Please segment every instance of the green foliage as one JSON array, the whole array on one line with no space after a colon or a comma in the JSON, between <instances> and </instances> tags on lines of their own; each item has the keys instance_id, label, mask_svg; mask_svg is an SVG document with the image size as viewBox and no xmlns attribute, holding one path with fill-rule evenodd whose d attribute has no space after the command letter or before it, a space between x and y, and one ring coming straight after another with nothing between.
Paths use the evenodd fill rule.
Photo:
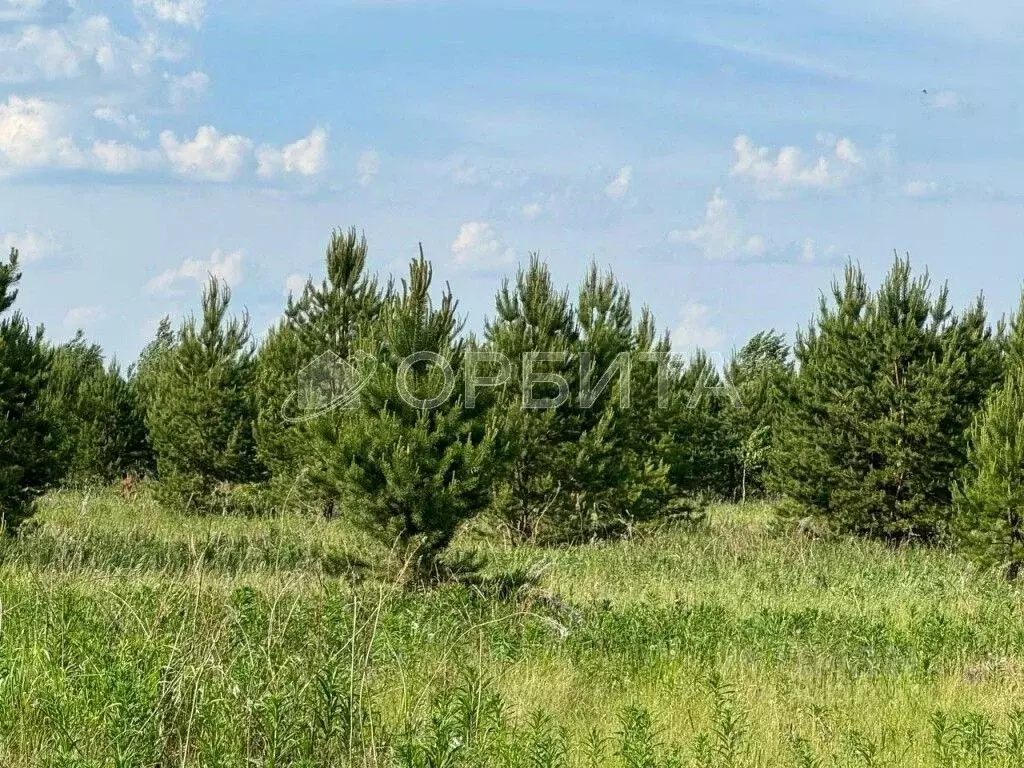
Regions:
<instances>
[{"instance_id":1,"label":"green foliage","mask_svg":"<svg viewBox=\"0 0 1024 768\"><path fill-rule=\"evenodd\" d=\"M872 294L860 269L849 265L842 284L834 284L831 303L822 296L818 317L807 331L798 335L795 353L799 366L788 408L781 422L778 449L773 452L772 486L790 499L795 514L819 516L844 531L886 538L933 538L948 531L952 481L965 459L965 428L998 374L998 347L986 325L980 300L961 317L949 310L947 288L932 296L928 276L912 277L909 261L897 259L879 290Z\"/></svg>"},{"instance_id":2,"label":"green foliage","mask_svg":"<svg viewBox=\"0 0 1024 768\"><path fill-rule=\"evenodd\" d=\"M272 485L281 503L288 505L303 501L319 506L326 500L313 500L316 490L307 479L314 457L308 449L310 435L307 421L310 415L300 411L297 394L303 369L324 355L333 355L339 360L347 360L361 331L378 317L382 306L382 290L366 270L367 242L352 228L346 233L336 230L332 232L325 256L326 278L318 284L309 279L298 297L290 296L284 318L271 329L260 346L256 361L255 386L257 413L254 429L259 458L269 471ZM346 416L341 412L317 414L318 419L339 420Z\"/></svg>"},{"instance_id":3,"label":"green foliage","mask_svg":"<svg viewBox=\"0 0 1024 768\"><path fill-rule=\"evenodd\" d=\"M956 529L960 540L966 550L985 564L1006 567L1008 577L1014 578L1024 563L1024 369L1017 367L1008 374L1002 385L993 391L972 427L963 485L958 487Z\"/></svg>"},{"instance_id":4,"label":"green foliage","mask_svg":"<svg viewBox=\"0 0 1024 768\"><path fill-rule=\"evenodd\" d=\"M175 343L175 334L169 317L163 316L159 322L154 338L145 346L136 362L128 370L128 380L133 394L147 423L155 401L161 370L173 350ZM150 455L148 469L155 470L155 457Z\"/></svg>"},{"instance_id":5,"label":"green foliage","mask_svg":"<svg viewBox=\"0 0 1024 768\"><path fill-rule=\"evenodd\" d=\"M736 488L735 450L727 419L729 412L739 406L712 360L705 352L698 350L687 362L677 361L670 369L669 433L672 437L669 460L672 480L679 488L688 493L719 498L731 498Z\"/></svg>"},{"instance_id":6,"label":"green foliage","mask_svg":"<svg viewBox=\"0 0 1024 768\"><path fill-rule=\"evenodd\" d=\"M513 283L506 281L497 295L495 318L486 325L484 353L495 353L509 364L507 381L500 390L495 407L505 437L498 510L515 540L526 541L536 538L583 540L625 530L637 522L675 513L690 514L692 507L680 498L668 466L676 446L673 417L682 412L662 407L659 373L672 367L668 338L658 338L652 316L645 309L635 323L628 291L610 274L601 274L593 264L580 287L575 307L566 293L556 290L547 267L535 254Z\"/></svg>"},{"instance_id":7,"label":"green foliage","mask_svg":"<svg viewBox=\"0 0 1024 768\"><path fill-rule=\"evenodd\" d=\"M447 290L436 307L430 297L432 269L422 256L410 263L409 278L403 281L401 293L388 299L377 322L365 328L356 348L373 359L355 408L341 411L342 417L310 421L314 479L328 497L340 498L345 515L386 543L397 543L403 556L416 556L421 574L431 572L460 525L489 503L495 434L482 408L465 408L463 395L453 389L463 370L465 343L460 337L454 297Z\"/></svg>"},{"instance_id":8,"label":"green foliage","mask_svg":"<svg viewBox=\"0 0 1024 768\"><path fill-rule=\"evenodd\" d=\"M578 332L568 294L556 290L548 267L534 254L527 268L518 271L514 285L506 279L497 295L495 318L485 325L485 351L501 355L509 366L507 383L501 388L495 410L500 419L506 446L497 480L500 485L498 511L515 539L527 542L539 534L538 527L557 505L563 503L563 482L569 470L569 452L578 435L566 412L568 405L557 408L524 408L524 397L550 402L565 396L551 379L560 376L568 385L573 378L571 354L578 341ZM523 389L523 365L529 365L546 381L537 381L530 392ZM476 369L480 375L499 376L481 360Z\"/></svg>"},{"instance_id":9,"label":"green foliage","mask_svg":"<svg viewBox=\"0 0 1024 768\"><path fill-rule=\"evenodd\" d=\"M54 480L54 465L50 433L51 427L40 401L47 382L49 359L42 340L42 329L33 331L20 313L10 312L17 297L17 286L21 278L17 249L12 249L6 263L0 263L0 530L11 533L32 513L35 499Z\"/></svg>"},{"instance_id":10,"label":"green foliage","mask_svg":"<svg viewBox=\"0 0 1024 768\"><path fill-rule=\"evenodd\" d=\"M230 290L212 277L203 292L201 318L191 317L185 321L170 346L161 345L153 360L155 367L151 403L147 413L147 421L157 462L158 490L161 499L174 508L191 511L209 511L216 508L217 488L257 480L260 476L252 432L253 407L251 393L253 367L248 316L228 318Z\"/></svg>"},{"instance_id":11,"label":"green foliage","mask_svg":"<svg viewBox=\"0 0 1024 768\"><path fill-rule=\"evenodd\" d=\"M788 349L781 334L771 331L757 333L730 360L725 377L738 402L723 411L726 429L735 454L734 458L739 475L739 497L744 500L750 495L763 496L765 492L764 473L767 468L777 429L794 372Z\"/></svg>"},{"instance_id":12,"label":"green foliage","mask_svg":"<svg viewBox=\"0 0 1024 768\"><path fill-rule=\"evenodd\" d=\"M73 340L52 350L49 379L41 401L50 422L55 425L55 472L62 482L76 484L95 482L106 483L130 473L142 473L149 461L148 439L141 409L134 390L122 376L116 364L105 366L100 346L88 344L80 334Z\"/></svg>"}]
</instances>

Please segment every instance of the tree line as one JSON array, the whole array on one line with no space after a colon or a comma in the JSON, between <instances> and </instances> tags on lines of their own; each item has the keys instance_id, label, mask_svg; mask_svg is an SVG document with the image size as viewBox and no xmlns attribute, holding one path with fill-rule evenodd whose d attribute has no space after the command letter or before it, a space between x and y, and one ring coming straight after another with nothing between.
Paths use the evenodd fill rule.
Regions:
<instances>
[{"instance_id":1,"label":"tree line","mask_svg":"<svg viewBox=\"0 0 1024 768\"><path fill-rule=\"evenodd\" d=\"M899 257L876 289L853 263L820 299L816 316L790 347L776 330L757 333L719 371L704 352L682 360L647 308L634 309L628 287L591 264L574 293L556 285L546 264L536 255L502 283L481 334L466 333L450 288L434 291L432 266L420 253L400 280L381 281L367 270L367 241L353 229L331 233L322 277L290 296L280 320L257 342L246 313L233 312L228 286L210 278L197 311L175 327L167 317L133 365L123 371L80 334L70 342L53 345L14 308L20 275L16 250L0 268L0 507L5 531L15 533L46 489L145 476L162 504L186 514L296 512L343 516L417 561L424 572L436 572L455 533L470 519L516 542L569 543L619 535L652 520L698 521L713 499L772 498L782 517L833 531L887 540L954 544L1014 577L1024 557L1024 306L1008 320L990 324L981 297L960 312L950 306L947 287L936 287ZM373 359L349 408L327 408L309 418L286 418L303 376L327 351L338 360ZM512 367L474 392L456 386L436 408L419 405L446 388L445 370L459 379L480 374L490 352ZM624 353L654 364L632 367L629 376L601 378ZM558 408L523 408L524 397L565 399ZM540 359L547 377L522 375ZM410 354L431 353L410 365Z\"/></svg>"}]
</instances>

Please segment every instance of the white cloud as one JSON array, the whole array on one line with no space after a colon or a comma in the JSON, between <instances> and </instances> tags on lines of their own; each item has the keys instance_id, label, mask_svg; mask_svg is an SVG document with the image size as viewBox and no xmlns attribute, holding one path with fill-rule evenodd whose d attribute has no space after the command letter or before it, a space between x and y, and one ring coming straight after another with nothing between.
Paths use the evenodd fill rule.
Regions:
<instances>
[{"instance_id":1,"label":"white cloud","mask_svg":"<svg viewBox=\"0 0 1024 768\"><path fill-rule=\"evenodd\" d=\"M835 263L838 258L838 249L833 245L821 248L816 243L814 239L808 237L803 239L803 241L791 247L791 249L795 254L797 262L807 264Z\"/></svg>"},{"instance_id":2,"label":"white cloud","mask_svg":"<svg viewBox=\"0 0 1024 768\"><path fill-rule=\"evenodd\" d=\"M63 326L67 329L75 330L78 329L83 329L106 316L106 312L102 306L94 305L92 306L86 306L74 307L68 310L63 319Z\"/></svg>"},{"instance_id":3,"label":"white cloud","mask_svg":"<svg viewBox=\"0 0 1024 768\"><path fill-rule=\"evenodd\" d=\"M631 184L633 171L632 166L628 165L621 168L616 176L605 188L605 192L607 196L613 199L621 199L628 191Z\"/></svg>"},{"instance_id":4,"label":"white cloud","mask_svg":"<svg viewBox=\"0 0 1024 768\"><path fill-rule=\"evenodd\" d=\"M706 259L714 261L744 261L783 264L811 264L836 263L839 253L834 245L820 249L810 237L781 246L774 245L763 235L747 233L741 223L734 207L723 195L721 189L716 189L706 206L704 219L700 225L690 230L672 230L668 236L668 243L696 247Z\"/></svg>"},{"instance_id":5,"label":"white cloud","mask_svg":"<svg viewBox=\"0 0 1024 768\"><path fill-rule=\"evenodd\" d=\"M808 190L825 191L849 186L869 171L870 158L849 139L830 136L819 136L819 142L824 145L825 153L810 157L796 146L784 146L776 152L767 147L758 147L746 136L740 135L733 142L735 158L730 175L750 181L762 192L774 197L788 190Z\"/></svg>"},{"instance_id":6,"label":"white cloud","mask_svg":"<svg viewBox=\"0 0 1024 768\"><path fill-rule=\"evenodd\" d=\"M185 75L177 76L165 74L168 85L168 98L170 103L175 109L182 110L192 103L201 99L209 87L210 79L208 75L201 71L195 70Z\"/></svg>"},{"instance_id":7,"label":"white cloud","mask_svg":"<svg viewBox=\"0 0 1024 768\"><path fill-rule=\"evenodd\" d=\"M130 144L114 141L95 141L91 150L94 166L101 171L114 174L124 174L147 170L153 170L159 168L163 163L163 158L157 150L146 150Z\"/></svg>"},{"instance_id":8,"label":"white cloud","mask_svg":"<svg viewBox=\"0 0 1024 768\"><path fill-rule=\"evenodd\" d=\"M264 178L272 178L282 173L292 173L307 177L319 174L326 168L326 159L327 133L325 129L317 127L306 137L279 149L266 145L262 146L257 153L258 175Z\"/></svg>"},{"instance_id":9,"label":"white cloud","mask_svg":"<svg viewBox=\"0 0 1024 768\"><path fill-rule=\"evenodd\" d=\"M166 45L152 34L136 39L118 33L107 16L97 15L56 26L27 25L12 33L0 36L0 81L10 83L77 78L89 74L100 76L147 75L154 61L180 59L181 50Z\"/></svg>"},{"instance_id":10,"label":"white cloud","mask_svg":"<svg viewBox=\"0 0 1024 768\"><path fill-rule=\"evenodd\" d=\"M903 185L902 191L904 196L916 199L928 199L936 197L942 193L939 185L936 181L912 180Z\"/></svg>"},{"instance_id":11,"label":"white cloud","mask_svg":"<svg viewBox=\"0 0 1024 768\"><path fill-rule=\"evenodd\" d=\"M120 109L111 107L101 107L94 110L93 117L102 122L108 123L138 138L144 138L148 135L148 131L140 118L133 114L129 114Z\"/></svg>"},{"instance_id":12,"label":"white cloud","mask_svg":"<svg viewBox=\"0 0 1024 768\"><path fill-rule=\"evenodd\" d=\"M478 268L488 268L508 264L514 261L515 255L514 250L505 244L492 228L489 222L477 222L463 223L450 248L455 264L459 266Z\"/></svg>"},{"instance_id":13,"label":"white cloud","mask_svg":"<svg viewBox=\"0 0 1024 768\"><path fill-rule=\"evenodd\" d=\"M0 253L5 258L12 248L17 249L20 257L23 262L35 261L46 257L58 250L58 243L52 234L42 232L27 228L20 232L7 232L0 239Z\"/></svg>"},{"instance_id":14,"label":"white cloud","mask_svg":"<svg viewBox=\"0 0 1024 768\"><path fill-rule=\"evenodd\" d=\"M473 186L487 182L487 175L479 165L464 157L458 156L448 160L445 172L449 179L458 186Z\"/></svg>"},{"instance_id":15,"label":"white cloud","mask_svg":"<svg viewBox=\"0 0 1024 768\"><path fill-rule=\"evenodd\" d=\"M926 101L929 106L939 110L956 110L963 106L960 96L954 91L946 90L926 95Z\"/></svg>"},{"instance_id":16,"label":"white cloud","mask_svg":"<svg viewBox=\"0 0 1024 768\"><path fill-rule=\"evenodd\" d=\"M535 201L522 205L521 214L525 219L530 220L535 219L542 214L544 209L542 203Z\"/></svg>"},{"instance_id":17,"label":"white cloud","mask_svg":"<svg viewBox=\"0 0 1024 768\"><path fill-rule=\"evenodd\" d=\"M23 21L33 16L39 12L47 2L47 0L0 0L0 21Z\"/></svg>"},{"instance_id":18,"label":"white cloud","mask_svg":"<svg viewBox=\"0 0 1024 768\"><path fill-rule=\"evenodd\" d=\"M302 293L309 279L308 275L297 273L293 273L285 279L284 296L292 296L299 297Z\"/></svg>"},{"instance_id":19,"label":"white cloud","mask_svg":"<svg viewBox=\"0 0 1024 768\"><path fill-rule=\"evenodd\" d=\"M716 348L726 339L723 332L711 324L711 309L705 304L694 302L683 304L680 313L680 319L676 327L671 333L671 341L674 352L681 354L691 354L699 349L707 350Z\"/></svg>"},{"instance_id":20,"label":"white cloud","mask_svg":"<svg viewBox=\"0 0 1024 768\"><path fill-rule=\"evenodd\" d=\"M673 230L669 235L669 243L691 245L699 249L708 260L724 261L763 257L767 249L764 238L759 235L746 235L738 221L734 206L723 196L721 189L716 189L706 206L703 222L695 228L688 230Z\"/></svg>"},{"instance_id":21,"label":"white cloud","mask_svg":"<svg viewBox=\"0 0 1024 768\"><path fill-rule=\"evenodd\" d=\"M132 0L135 8L149 14L160 21L197 28L201 27L205 14L206 0Z\"/></svg>"},{"instance_id":22,"label":"white cloud","mask_svg":"<svg viewBox=\"0 0 1024 768\"><path fill-rule=\"evenodd\" d=\"M380 156L376 149L372 148L365 148L359 155L356 164L356 169L358 181L361 186L368 186L379 172L380 168Z\"/></svg>"},{"instance_id":23,"label":"white cloud","mask_svg":"<svg viewBox=\"0 0 1024 768\"><path fill-rule=\"evenodd\" d=\"M0 172L44 168L71 168L81 166L84 161L83 155L70 137L64 134L65 112L59 105L36 98L24 98L12 95L5 103L0 103Z\"/></svg>"},{"instance_id":24,"label":"white cloud","mask_svg":"<svg viewBox=\"0 0 1024 768\"><path fill-rule=\"evenodd\" d=\"M166 270L149 281L144 287L144 292L152 294L166 294L174 292L179 283L184 280L192 280L202 284L211 276L225 282L230 286L238 285L242 278L242 266L243 252L239 250L228 252L218 250L213 252L208 260L188 258L177 268Z\"/></svg>"},{"instance_id":25,"label":"white cloud","mask_svg":"<svg viewBox=\"0 0 1024 768\"><path fill-rule=\"evenodd\" d=\"M213 181L229 181L236 178L252 163L253 141L247 137L236 135L222 135L212 126L201 126L193 140L179 141L172 131L163 131L160 135L160 144L174 172L182 176Z\"/></svg>"}]
</instances>

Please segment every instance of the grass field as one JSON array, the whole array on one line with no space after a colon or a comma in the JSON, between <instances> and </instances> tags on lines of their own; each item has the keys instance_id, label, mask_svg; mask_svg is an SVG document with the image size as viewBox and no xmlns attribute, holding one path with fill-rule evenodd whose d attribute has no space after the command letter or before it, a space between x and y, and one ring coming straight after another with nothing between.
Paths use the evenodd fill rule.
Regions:
<instances>
[{"instance_id":1,"label":"grass field","mask_svg":"<svg viewBox=\"0 0 1024 768\"><path fill-rule=\"evenodd\" d=\"M53 495L22 540L0 544L0 766L516 766L1015 766L1024 764L1024 626L1021 596L995 576L977 573L955 555L933 550L891 550L873 543L812 539L776 529L769 507L718 507L701 528L666 530L615 543L562 549L510 548L460 539L459 554L484 560L479 576L426 592L398 589L385 552L338 522L176 517L143 499L127 505L111 493Z\"/></svg>"}]
</instances>

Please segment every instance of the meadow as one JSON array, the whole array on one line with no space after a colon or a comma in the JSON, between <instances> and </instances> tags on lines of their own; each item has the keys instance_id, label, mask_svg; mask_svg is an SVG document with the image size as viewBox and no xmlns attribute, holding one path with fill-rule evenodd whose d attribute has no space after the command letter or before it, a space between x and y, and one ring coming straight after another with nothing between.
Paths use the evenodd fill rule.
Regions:
<instances>
[{"instance_id":1,"label":"meadow","mask_svg":"<svg viewBox=\"0 0 1024 768\"><path fill-rule=\"evenodd\" d=\"M185 517L164 511L145 495L129 504L112 491L62 492L47 495L36 518L13 540L0 542L0 765L9 768L36 766L626 766L1015 766L1024 764L1024 606L1018 590L950 552L842 538L816 538L776 522L770 505L716 506L703 524L640 530L631 539L561 548L512 547L468 530L457 540L453 554L467 565L465 576L432 589L405 589L389 552L336 519Z\"/></svg>"}]
</instances>

